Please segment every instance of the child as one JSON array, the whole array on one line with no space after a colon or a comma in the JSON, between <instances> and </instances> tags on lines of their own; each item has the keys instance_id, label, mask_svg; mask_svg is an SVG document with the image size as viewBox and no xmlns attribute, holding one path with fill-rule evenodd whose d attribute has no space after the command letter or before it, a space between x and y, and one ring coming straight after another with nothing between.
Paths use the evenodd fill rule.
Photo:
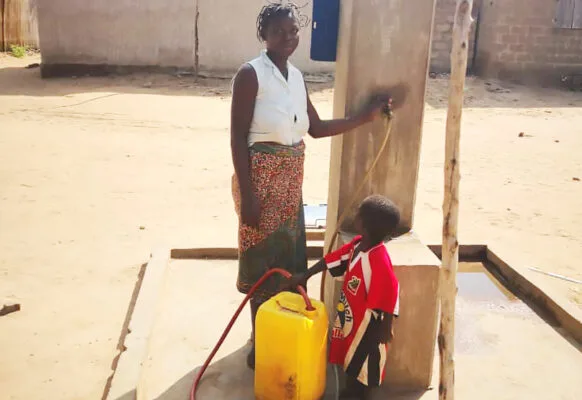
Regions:
<instances>
[{"instance_id":1,"label":"child","mask_svg":"<svg viewBox=\"0 0 582 400\"><path fill-rule=\"evenodd\" d=\"M357 398L362 399L369 398L371 389L380 385L383 381L388 343L392 338L392 318L398 315L398 305L399 285L384 243L393 234L399 223L400 215L396 206L384 196L374 195L367 198L360 204L356 218L356 228L362 235L335 251L329 254L306 272L292 277L292 285L305 284L310 277L327 269L333 277L344 276L344 282L337 309L337 315L331 334L330 363L342 365L347 377L346 389L340 395L341 399Z\"/></svg>"}]
</instances>

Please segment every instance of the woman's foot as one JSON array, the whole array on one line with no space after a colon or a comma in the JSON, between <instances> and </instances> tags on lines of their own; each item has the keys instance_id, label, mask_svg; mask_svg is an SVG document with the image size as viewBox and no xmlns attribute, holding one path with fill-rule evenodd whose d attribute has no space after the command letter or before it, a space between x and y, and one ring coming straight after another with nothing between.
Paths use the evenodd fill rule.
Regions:
<instances>
[{"instance_id":1,"label":"woman's foot","mask_svg":"<svg viewBox=\"0 0 582 400\"><path fill-rule=\"evenodd\" d=\"M255 368L255 348L253 343L252 347L247 356L247 366L252 370L256 369Z\"/></svg>"}]
</instances>

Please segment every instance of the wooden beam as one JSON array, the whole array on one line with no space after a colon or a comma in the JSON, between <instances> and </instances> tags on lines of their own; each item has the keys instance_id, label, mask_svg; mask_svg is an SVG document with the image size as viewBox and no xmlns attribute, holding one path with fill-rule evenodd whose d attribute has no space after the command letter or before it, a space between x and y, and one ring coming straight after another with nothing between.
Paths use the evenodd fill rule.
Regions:
<instances>
[{"instance_id":1,"label":"wooden beam","mask_svg":"<svg viewBox=\"0 0 582 400\"><path fill-rule=\"evenodd\" d=\"M467 245L459 244L459 261L476 261L478 262L486 260L487 245L481 244L477 244ZM436 244L430 244L426 246L440 259L442 259L442 244L434 245Z\"/></svg>"},{"instance_id":2,"label":"wooden beam","mask_svg":"<svg viewBox=\"0 0 582 400\"><path fill-rule=\"evenodd\" d=\"M306 232L306 238L308 242L311 241L323 241L325 236L325 229L307 229Z\"/></svg>"},{"instance_id":3,"label":"wooden beam","mask_svg":"<svg viewBox=\"0 0 582 400\"><path fill-rule=\"evenodd\" d=\"M458 265L459 247L457 235L460 173L459 168L459 150L463 96L468 56L469 37L472 21L471 15L473 0L457 0L454 22L451 58L451 70L449 100L446 129L445 160L445 184L443 208L443 237L441 279L440 287L441 309L441 315L438 339L440 359L440 373L439 400L454 400L454 348L456 285L456 274Z\"/></svg>"},{"instance_id":4,"label":"wooden beam","mask_svg":"<svg viewBox=\"0 0 582 400\"><path fill-rule=\"evenodd\" d=\"M231 247L213 247L211 248L198 248L176 249L171 249L171 259L219 259L236 260L238 257L238 249ZM306 248L307 256L310 259L323 257L323 241L309 241Z\"/></svg>"},{"instance_id":5,"label":"wooden beam","mask_svg":"<svg viewBox=\"0 0 582 400\"><path fill-rule=\"evenodd\" d=\"M233 247L215 247L211 248L199 248L177 249L171 249L171 258L174 259L230 259L234 260L238 258L238 249Z\"/></svg>"}]
</instances>

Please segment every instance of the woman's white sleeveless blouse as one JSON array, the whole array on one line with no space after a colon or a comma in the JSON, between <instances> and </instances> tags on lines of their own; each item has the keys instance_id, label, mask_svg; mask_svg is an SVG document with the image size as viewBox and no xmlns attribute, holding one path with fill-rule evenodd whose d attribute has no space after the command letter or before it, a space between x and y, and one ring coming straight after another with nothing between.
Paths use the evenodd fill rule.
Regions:
<instances>
[{"instance_id":1,"label":"woman's white sleeveless blouse","mask_svg":"<svg viewBox=\"0 0 582 400\"><path fill-rule=\"evenodd\" d=\"M258 82L258 89L252 121L248 137L248 145L251 146L255 143L262 142L273 142L290 146L299 143L309 128L309 118L307 112L307 94L305 84L301 72L289 62L288 65L288 77L286 81L280 71L270 59L264 50L259 57L249 62L255 71Z\"/></svg>"}]
</instances>

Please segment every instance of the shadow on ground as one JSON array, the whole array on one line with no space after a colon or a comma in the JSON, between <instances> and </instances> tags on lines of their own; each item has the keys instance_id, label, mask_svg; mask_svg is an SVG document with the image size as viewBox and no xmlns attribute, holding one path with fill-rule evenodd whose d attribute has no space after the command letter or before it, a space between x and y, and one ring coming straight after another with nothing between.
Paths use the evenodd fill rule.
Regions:
<instances>
[{"instance_id":1,"label":"shadow on ground","mask_svg":"<svg viewBox=\"0 0 582 400\"><path fill-rule=\"evenodd\" d=\"M197 77L190 75L177 75L158 73L136 73L124 75L90 76L42 79L39 68L28 69L24 67L7 67L0 69L0 96L32 96L36 97L51 96L62 96L80 93L103 92L111 92L127 94L151 94L173 96L188 96L221 97L230 96L230 90L231 80L226 78L211 78ZM325 83L309 83L310 90L313 94L333 87L333 82Z\"/></svg>"},{"instance_id":2,"label":"shadow on ground","mask_svg":"<svg viewBox=\"0 0 582 400\"><path fill-rule=\"evenodd\" d=\"M25 96L62 96L80 93L91 93L110 92L128 94L149 94L177 96L230 97L230 79L205 78L188 75L177 75L157 73L137 73L125 75L112 75L100 77L81 77L41 79L39 68L28 69L24 67L0 67L0 95ZM582 107L582 92L573 92L558 88L529 87L505 82L468 77L465 92L465 106L469 108L550 108ZM443 76L427 80L426 102L431 108L442 109L447 107L449 77ZM333 81L324 83L308 83L311 94L333 89Z\"/></svg>"},{"instance_id":3,"label":"shadow on ground","mask_svg":"<svg viewBox=\"0 0 582 400\"><path fill-rule=\"evenodd\" d=\"M464 107L469 108L508 108L517 109L540 108L559 108L582 107L582 92L573 92L564 88L552 87L527 86L506 82L469 76L466 80L464 95ZM445 76L428 79L425 101L431 107L437 109L446 109L448 105L449 78Z\"/></svg>"},{"instance_id":4,"label":"shadow on ground","mask_svg":"<svg viewBox=\"0 0 582 400\"><path fill-rule=\"evenodd\" d=\"M246 367L246 356L248 352L248 344L229 355L211 365L206 372L196 396L197 400L254 400L253 381L253 372ZM188 399L194 379L199 371L199 366L183 377L154 400L183 400ZM336 376L332 366L328 366L327 377L327 388L323 400L336 400L337 386L343 384L343 376ZM415 392L401 392L390 391L389 398L397 400L418 400L426 393L425 391ZM386 398L386 393L379 392L374 398Z\"/></svg>"}]
</instances>

